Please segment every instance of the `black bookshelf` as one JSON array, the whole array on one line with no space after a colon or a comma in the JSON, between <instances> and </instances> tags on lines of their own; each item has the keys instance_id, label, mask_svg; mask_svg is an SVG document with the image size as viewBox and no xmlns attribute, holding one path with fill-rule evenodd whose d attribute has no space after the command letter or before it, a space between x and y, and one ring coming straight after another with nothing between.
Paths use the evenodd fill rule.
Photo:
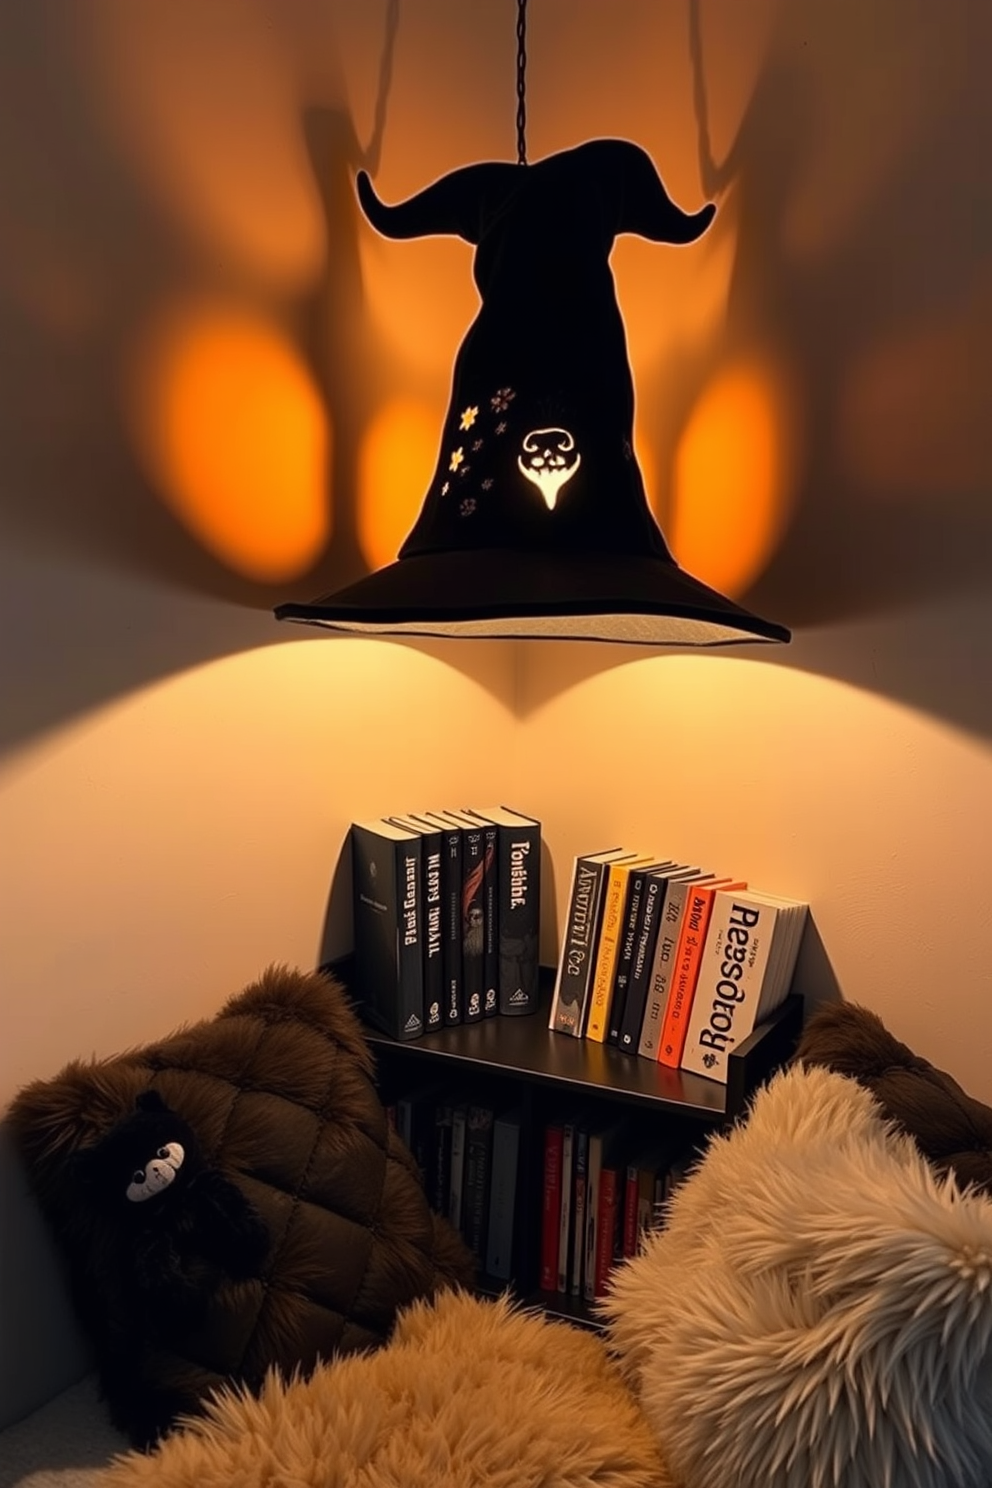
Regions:
<instances>
[{"instance_id":1,"label":"black bookshelf","mask_svg":"<svg viewBox=\"0 0 992 1488\"><path fill-rule=\"evenodd\" d=\"M401 1042L365 1023L364 1030L372 1050L423 1066L424 1078L490 1076L534 1082L569 1097L591 1096L717 1125L738 1115L750 1094L773 1070L789 1058L797 1042L802 1022L802 998L794 993L730 1055L727 1086L606 1045L553 1032L547 1028L554 978L552 968L541 968L541 999L536 1013L517 1017L503 1016L429 1032L414 1040ZM346 986L350 986L350 957L324 967Z\"/></svg>"}]
</instances>

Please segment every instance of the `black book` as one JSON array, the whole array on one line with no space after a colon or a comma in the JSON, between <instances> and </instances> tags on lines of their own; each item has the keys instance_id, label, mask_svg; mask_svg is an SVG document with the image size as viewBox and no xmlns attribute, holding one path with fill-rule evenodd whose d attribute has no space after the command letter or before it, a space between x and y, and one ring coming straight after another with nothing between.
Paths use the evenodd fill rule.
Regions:
<instances>
[{"instance_id":1,"label":"black book","mask_svg":"<svg viewBox=\"0 0 992 1488\"><path fill-rule=\"evenodd\" d=\"M541 823L536 819L502 806L475 809L469 814L495 824L497 832L497 892L496 901L497 941L499 954L498 1009L501 1014L517 1015L535 1011L538 1005L541 868Z\"/></svg>"},{"instance_id":2,"label":"black book","mask_svg":"<svg viewBox=\"0 0 992 1488\"><path fill-rule=\"evenodd\" d=\"M424 1032L424 984L419 895L422 843L420 835L382 819L351 825L356 995L365 1018L396 1039L407 1040L418 1037Z\"/></svg>"},{"instance_id":3,"label":"black book","mask_svg":"<svg viewBox=\"0 0 992 1488\"><path fill-rule=\"evenodd\" d=\"M636 934L640 918L640 911L647 873L656 870L670 869L675 866L672 859L654 864L646 865L630 872L621 916L616 956L609 995L606 1042L618 1046L626 1002Z\"/></svg>"},{"instance_id":4,"label":"black book","mask_svg":"<svg viewBox=\"0 0 992 1488\"><path fill-rule=\"evenodd\" d=\"M462 872L460 909L462 950L462 1019L468 1024L484 1018L485 914L485 848L483 824L460 811L429 812L430 820L441 819L461 828Z\"/></svg>"},{"instance_id":5,"label":"black book","mask_svg":"<svg viewBox=\"0 0 992 1488\"><path fill-rule=\"evenodd\" d=\"M514 1240L517 1218L516 1205L522 1113L519 1106L496 1115L493 1126L490 1193L484 1270L487 1276L508 1282L514 1275Z\"/></svg>"},{"instance_id":6,"label":"black book","mask_svg":"<svg viewBox=\"0 0 992 1488\"><path fill-rule=\"evenodd\" d=\"M636 1054L650 985L654 956L668 883L697 870L679 864L671 867L647 870L636 927L624 1009L620 1023L618 1044L623 1051Z\"/></svg>"},{"instance_id":7,"label":"black book","mask_svg":"<svg viewBox=\"0 0 992 1488\"><path fill-rule=\"evenodd\" d=\"M442 835L440 868L441 891L442 964L444 983L442 1006L442 1019L445 1026L461 1024L463 1017L462 934L461 911L462 876L462 847L461 826L445 820L442 814L424 812L411 815L411 819L429 828L437 827Z\"/></svg>"},{"instance_id":8,"label":"black book","mask_svg":"<svg viewBox=\"0 0 992 1488\"><path fill-rule=\"evenodd\" d=\"M443 848L442 833L439 826L422 821L418 816L390 816L390 821L401 827L419 833L422 838L420 893L424 971L424 1020L427 1031L442 1027L445 998L445 979L443 952L441 861Z\"/></svg>"},{"instance_id":9,"label":"black book","mask_svg":"<svg viewBox=\"0 0 992 1488\"><path fill-rule=\"evenodd\" d=\"M492 1146L495 1113L491 1105L473 1104L468 1107L467 1120L463 1198L463 1238L479 1262L481 1270L485 1266L490 1200Z\"/></svg>"}]
</instances>

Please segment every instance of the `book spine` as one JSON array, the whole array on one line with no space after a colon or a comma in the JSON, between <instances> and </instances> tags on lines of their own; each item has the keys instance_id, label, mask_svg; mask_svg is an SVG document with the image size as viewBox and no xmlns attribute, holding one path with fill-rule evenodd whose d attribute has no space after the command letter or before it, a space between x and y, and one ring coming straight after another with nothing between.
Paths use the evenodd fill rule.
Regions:
<instances>
[{"instance_id":1,"label":"book spine","mask_svg":"<svg viewBox=\"0 0 992 1488\"><path fill-rule=\"evenodd\" d=\"M491 1108L472 1104L468 1110L464 1200L464 1239L480 1265L484 1266L490 1190L491 1159L494 1113Z\"/></svg>"},{"instance_id":2,"label":"book spine","mask_svg":"<svg viewBox=\"0 0 992 1488\"><path fill-rule=\"evenodd\" d=\"M513 1242L516 1206L516 1193L520 1131L520 1117L515 1113L508 1113L496 1119L493 1130L492 1159L492 1175L489 1217L486 1247L486 1273L497 1279L507 1281L513 1276Z\"/></svg>"},{"instance_id":3,"label":"book spine","mask_svg":"<svg viewBox=\"0 0 992 1488\"><path fill-rule=\"evenodd\" d=\"M623 1255L627 1258L635 1256L638 1250L639 1224L640 1169L636 1163L627 1164L625 1173L623 1197Z\"/></svg>"},{"instance_id":4,"label":"book spine","mask_svg":"<svg viewBox=\"0 0 992 1488\"><path fill-rule=\"evenodd\" d=\"M586 1301L594 1301L595 1291L599 1210L599 1189L602 1164L602 1141L596 1134L590 1134L588 1147L586 1193L585 1244L583 1259L583 1296Z\"/></svg>"},{"instance_id":5,"label":"book spine","mask_svg":"<svg viewBox=\"0 0 992 1488\"><path fill-rule=\"evenodd\" d=\"M644 1017L638 1043L638 1054L644 1057L657 1058L664 1016L685 910L692 885L688 882L672 882L667 891L658 932L646 1001Z\"/></svg>"},{"instance_id":6,"label":"book spine","mask_svg":"<svg viewBox=\"0 0 992 1488\"><path fill-rule=\"evenodd\" d=\"M681 1058L681 1067L726 1084L728 1052L753 1031L762 987L769 969L771 952L781 921L781 911L774 905L763 904L729 893L719 893L715 898Z\"/></svg>"},{"instance_id":7,"label":"book spine","mask_svg":"<svg viewBox=\"0 0 992 1488\"><path fill-rule=\"evenodd\" d=\"M442 959L445 987L443 1002L443 1021L446 1026L459 1025L463 1020L462 966L462 922L461 917L462 863L461 833L459 829L448 829L443 832L441 870L442 912Z\"/></svg>"},{"instance_id":8,"label":"book spine","mask_svg":"<svg viewBox=\"0 0 992 1488\"><path fill-rule=\"evenodd\" d=\"M418 887L421 873L421 838L399 841L384 837L354 824L351 831L352 849L356 986L363 1012L369 1020L397 1039L408 1040L421 1036L424 1029L423 948Z\"/></svg>"},{"instance_id":9,"label":"book spine","mask_svg":"<svg viewBox=\"0 0 992 1488\"><path fill-rule=\"evenodd\" d=\"M537 1010L539 990L539 963L541 828L536 821L518 828L503 826L499 828L498 894L499 1012L505 1015L527 1014Z\"/></svg>"},{"instance_id":10,"label":"book spine","mask_svg":"<svg viewBox=\"0 0 992 1488\"><path fill-rule=\"evenodd\" d=\"M588 1134L582 1126L576 1129L574 1144L574 1159L572 1244L569 1281L569 1294L577 1298L582 1295L587 1189Z\"/></svg>"},{"instance_id":11,"label":"book spine","mask_svg":"<svg viewBox=\"0 0 992 1488\"><path fill-rule=\"evenodd\" d=\"M599 1298L605 1294L609 1275L615 1260L617 1230L620 1211L619 1188L619 1174L617 1169L611 1166L605 1166L600 1170L597 1205L597 1227L594 1296Z\"/></svg>"},{"instance_id":12,"label":"book spine","mask_svg":"<svg viewBox=\"0 0 992 1488\"><path fill-rule=\"evenodd\" d=\"M440 1102L435 1108L434 1115L435 1119L428 1189L428 1195L431 1208L439 1214L447 1214L451 1180L452 1150L452 1106Z\"/></svg>"},{"instance_id":13,"label":"book spine","mask_svg":"<svg viewBox=\"0 0 992 1488\"><path fill-rule=\"evenodd\" d=\"M592 980L585 1037L601 1043L606 1041L609 996L612 986L627 883L630 871L627 865L616 864L609 868L605 884L602 918Z\"/></svg>"},{"instance_id":14,"label":"book spine","mask_svg":"<svg viewBox=\"0 0 992 1488\"><path fill-rule=\"evenodd\" d=\"M606 1042L619 1047L620 1033L625 1011L637 932L641 917L640 912L647 874L640 870L634 870L629 874L625 901L621 920L612 987L608 1002L607 1033Z\"/></svg>"},{"instance_id":15,"label":"book spine","mask_svg":"<svg viewBox=\"0 0 992 1488\"><path fill-rule=\"evenodd\" d=\"M463 993L463 1018L468 1024L484 1018L484 991L485 924L484 878L485 870L483 828L468 826L462 829L462 882L461 905Z\"/></svg>"},{"instance_id":16,"label":"book spine","mask_svg":"<svg viewBox=\"0 0 992 1488\"><path fill-rule=\"evenodd\" d=\"M621 1050L630 1053L637 1053L650 983L650 976L667 887L666 880L652 878L649 874L646 878L642 893L626 998L618 1041Z\"/></svg>"},{"instance_id":17,"label":"book spine","mask_svg":"<svg viewBox=\"0 0 992 1488\"><path fill-rule=\"evenodd\" d=\"M563 1126L561 1169L561 1196L559 1212L559 1237L557 1271L557 1292L567 1295L569 1283L569 1269L574 1180L574 1148L575 1124L567 1121Z\"/></svg>"},{"instance_id":18,"label":"book spine","mask_svg":"<svg viewBox=\"0 0 992 1488\"><path fill-rule=\"evenodd\" d=\"M602 885L605 873L605 865L578 858L575 865L549 1025L552 1030L578 1037L583 1036L587 1002L598 935Z\"/></svg>"},{"instance_id":19,"label":"book spine","mask_svg":"<svg viewBox=\"0 0 992 1488\"><path fill-rule=\"evenodd\" d=\"M559 1221L561 1201L561 1173L563 1138L563 1126L553 1123L546 1127L544 1137L543 1193L542 1214L540 1284L542 1290L553 1292L557 1289L559 1232Z\"/></svg>"},{"instance_id":20,"label":"book spine","mask_svg":"<svg viewBox=\"0 0 992 1488\"><path fill-rule=\"evenodd\" d=\"M678 1068L682 1057L702 952L713 902L714 890L710 888L697 888L690 890L659 1042L658 1061L669 1067Z\"/></svg>"},{"instance_id":21,"label":"book spine","mask_svg":"<svg viewBox=\"0 0 992 1488\"><path fill-rule=\"evenodd\" d=\"M498 871L497 846L498 828L490 823L483 828L483 912L484 938L483 961L483 1013L485 1017L496 1016L499 1010L498 981L499 977Z\"/></svg>"},{"instance_id":22,"label":"book spine","mask_svg":"<svg viewBox=\"0 0 992 1488\"><path fill-rule=\"evenodd\" d=\"M424 1021L427 1031L442 1027L445 994L444 987L441 869L442 845L440 832L423 835L421 844L422 864L421 880L423 913L424 975Z\"/></svg>"},{"instance_id":23,"label":"book spine","mask_svg":"<svg viewBox=\"0 0 992 1488\"><path fill-rule=\"evenodd\" d=\"M463 1199L467 1137L467 1105L459 1104L453 1107L452 1114L450 1181L447 1213L449 1221L458 1233L462 1233L464 1209Z\"/></svg>"}]
</instances>

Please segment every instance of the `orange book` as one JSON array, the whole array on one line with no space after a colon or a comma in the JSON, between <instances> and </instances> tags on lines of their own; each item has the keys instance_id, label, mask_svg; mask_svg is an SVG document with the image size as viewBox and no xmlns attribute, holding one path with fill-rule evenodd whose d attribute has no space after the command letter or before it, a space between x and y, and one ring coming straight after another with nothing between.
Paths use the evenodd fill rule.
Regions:
<instances>
[{"instance_id":1,"label":"orange book","mask_svg":"<svg viewBox=\"0 0 992 1488\"><path fill-rule=\"evenodd\" d=\"M685 1043L693 997L708 926L716 892L723 889L744 890L747 883L726 878L704 882L692 886L686 908L658 1045L658 1062L670 1067L679 1068Z\"/></svg>"}]
</instances>

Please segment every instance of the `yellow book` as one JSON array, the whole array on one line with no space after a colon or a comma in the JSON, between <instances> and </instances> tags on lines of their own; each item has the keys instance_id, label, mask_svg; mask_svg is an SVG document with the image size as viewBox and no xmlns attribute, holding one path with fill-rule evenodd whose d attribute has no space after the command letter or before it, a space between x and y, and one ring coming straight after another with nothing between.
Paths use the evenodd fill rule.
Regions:
<instances>
[{"instance_id":1,"label":"yellow book","mask_svg":"<svg viewBox=\"0 0 992 1488\"><path fill-rule=\"evenodd\" d=\"M604 894L604 907L594 968L585 1037L601 1043L606 1041L611 996L629 874L631 869L651 864L657 860L651 855L640 855L610 864Z\"/></svg>"}]
</instances>

